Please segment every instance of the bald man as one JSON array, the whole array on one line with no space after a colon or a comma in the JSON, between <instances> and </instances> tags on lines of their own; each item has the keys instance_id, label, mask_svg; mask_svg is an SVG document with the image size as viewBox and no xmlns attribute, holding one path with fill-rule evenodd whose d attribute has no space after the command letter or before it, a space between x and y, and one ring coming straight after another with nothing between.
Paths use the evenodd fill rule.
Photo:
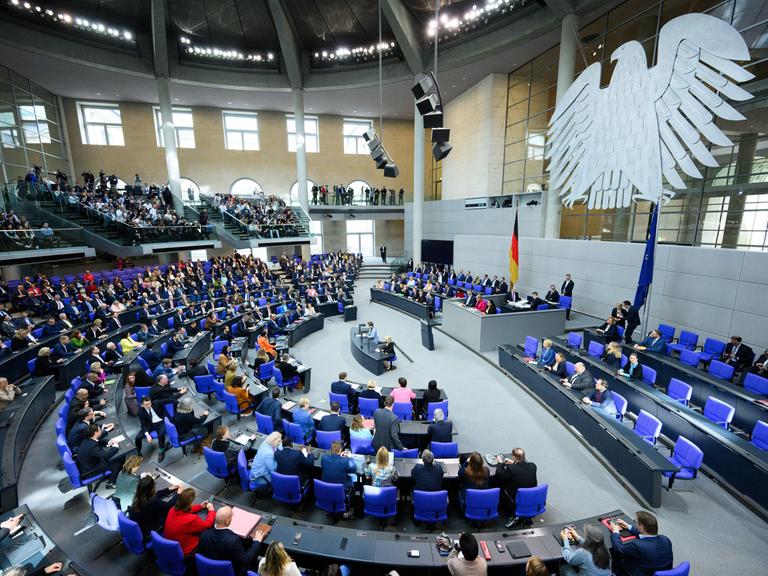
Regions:
<instances>
[{"instance_id":1,"label":"bald man","mask_svg":"<svg viewBox=\"0 0 768 576\"><path fill-rule=\"evenodd\" d=\"M197 552L210 559L217 560L231 560L236 574L240 575L245 574L247 570L251 569L255 571L257 567L257 560L261 542L265 535L262 531L256 530L248 537L244 538L233 532L229 527L231 523L233 514L232 507L224 506L217 510L215 517L214 527L206 530L201 534Z\"/></svg>"}]
</instances>

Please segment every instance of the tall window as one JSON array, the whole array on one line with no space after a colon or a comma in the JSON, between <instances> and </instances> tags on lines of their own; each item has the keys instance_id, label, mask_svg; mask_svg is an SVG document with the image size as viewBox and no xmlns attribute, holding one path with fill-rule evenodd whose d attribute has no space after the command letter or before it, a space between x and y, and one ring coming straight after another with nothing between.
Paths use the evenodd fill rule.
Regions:
<instances>
[{"instance_id":1,"label":"tall window","mask_svg":"<svg viewBox=\"0 0 768 576\"><path fill-rule=\"evenodd\" d=\"M21 105L19 108L19 113L22 123L22 128L26 142L29 144L34 144L51 143L50 133L47 121L47 117L45 107L41 105Z\"/></svg>"},{"instance_id":2,"label":"tall window","mask_svg":"<svg viewBox=\"0 0 768 576\"><path fill-rule=\"evenodd\" d=\"M223 120L225 135L225 142L227 150L259 150L259 143L258 120L257 113L249 112L223 111Z\"/></svg>"},{"instance_id":3,"label":"tall window","mask_svg":"<svg viewBox=\"0 0 768 576\"><path fill-rule=\"evenodd\" d=\"M175 130L176 142L177 147L182 148L195 148L195 141L193 117L191 108L173 108L172 113L172 118ZM156 138L158 147L164 147L164 139L162 127L162 120L159 107L154 107L154 113L156 133Z\"/></svg>"},{"instance_id":4,"label":"tall window","mask_svg":"<svg viewBox=\"0 0 768 576\"><path fill-rule=\"evenodd\" d=\"M229 193L233 195L255 195L262 191L261 186L255 180L248 178L240 178L232 183Z\"/></svg>"},{"instance_id":5,"label":"tall window","mask_svg":"<svg viewBox=\"0 0 768 576\"><path fill-rule=\"evenodd\" d=\"M343 124L344 154L348 154L369 155L369 149L363 135L367 131L373 127L372 121L359 119L344 119Z\"/></svg>"},{"instance_id":6,"label":"tall window","mask_svg":"<svg viewBox=\"0 0 768 576\"><path fill-rule=\"evenodd\" d=\"M310 220L309 224L311 240L310 249L311 254L323 254L322 221L314 220Z\"/></svg>"},{"instance_id":7,"label":"tall window","mask_svg":"<svg viewBox=\"0 0 768 576\"><path fill-rule=\"evenodd\" d=\"M78 102L77 107L82 143L88 145L97 145L124 146L124 137L122 127L121 112L118 104L98 103L88 103Z\"/></svg>"},{"instance_id":8,"label":"tall window","mask_svg":"<svg viewBox=\"0 0 768 576\"><path fill-rule=\"evenodd\" d=\"M299 187L298 182L294 182L290 189L289 196L289 204L294 205L300 205L299 194ZM307 183L308 199L311 204L312 202L312 195L311 191L315 184L312 180L307 179ZM318 195L318 202L319 200L319 193Z\"/></svg>"},{"instance_id":9,"label":"tall window","mask_svg":"<svg viewBox=\"0 0 768 576\"><path fill-rule=\"evenodd\" d=\"M317 116L308 116L304 115L304 131L305 151L309 153L315 153L319 152L319 124ZM288 137L288 152L296 152L296 127L294 115L286 115L286 126Z\"/></svg>"},{"instance_id":10,"label":"tall window","mask_svg":"<svg viewBox=\"0 0 768 576\"><path fill-rule=\"evenodd\" d=\"M353 253L360 253L364 256L374 256L374 220L346 220L347 234L347 251Z\"/></svg>"},{"instance_id":11,"label":"tall window","mask_svg":"<svg viewBox=\"0 0 768 576\"><path fill-rule=\"evenodd\" d=\"M13 148L21 146L20 134L15 121L14 113L11 111L0 112L0 141L5 148Z\"/></svg>"},{"instance_id":12,"label":"tall window","mask_svg":"<svg viewBox=\"0 0 768 576\"><path fill-rule=\"evenodd\" d=\"M365 202L365 195L364 193L366 188L371 188L369 184L362 180L354 180L347 185L347 191L352 193L353 201L354 202L362 204Z\"/></svg>"}]
</instances>

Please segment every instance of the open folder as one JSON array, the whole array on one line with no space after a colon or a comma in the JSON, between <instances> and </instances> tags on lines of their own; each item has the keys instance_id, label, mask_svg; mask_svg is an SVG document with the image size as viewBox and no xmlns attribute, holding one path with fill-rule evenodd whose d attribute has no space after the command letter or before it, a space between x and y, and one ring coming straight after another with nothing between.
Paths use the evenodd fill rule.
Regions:
<instances>
[{"instance_id":1,"label":"open folder","mask_svg":"<svg viewBox=\"0 0 768 576\"><path fill-rule=\"evenodd\" d=\"M261 520L261 516L258 514L252 513L236 507L234 507L232 511L232 521L228 529L242 537L248 537L254 530Z\"/></svg>"}]
</instances>

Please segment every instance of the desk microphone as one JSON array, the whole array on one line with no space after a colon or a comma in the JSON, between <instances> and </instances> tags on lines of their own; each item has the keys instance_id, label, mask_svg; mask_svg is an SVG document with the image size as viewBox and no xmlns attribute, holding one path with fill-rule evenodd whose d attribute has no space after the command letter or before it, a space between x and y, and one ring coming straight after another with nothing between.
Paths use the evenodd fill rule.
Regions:
<instances>
[{"instance_id":1,"label":"desk microphone","mask_svg":"<svg viewBox=\"0 0 768 576\"><path fill-rule=\"evenodd\" d=\"M295 521L293 521L292 525L295 526L301 527L310 528L321 530L325 527L321 525L315 525L306 523L302 523Z\"/></svg>"}]
</instances>

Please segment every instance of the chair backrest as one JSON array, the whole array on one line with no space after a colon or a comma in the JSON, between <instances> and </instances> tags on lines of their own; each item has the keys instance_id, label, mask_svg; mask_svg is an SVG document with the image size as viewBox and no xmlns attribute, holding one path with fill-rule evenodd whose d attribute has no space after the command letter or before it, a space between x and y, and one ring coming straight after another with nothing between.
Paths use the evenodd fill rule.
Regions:
<instances>
[{"instance_id":1,"label":"chair backrest","mask_svg":"<svg viewBox=\"0 0 768 576\"><path fill-rule=\"evenodd\" d=\"M409 402L395 402L393 405L393 411L397 417L401 420L406 421L412 420L413 405Z\"/></svg>"},{"instance_id":2,"label":"chair backrest","mask_svg":"<svg viewBox=\"0 0 768 576\"><path fill-rule=\"evenodd\" d=\"M436 522L447 518L448 500L448 492L445 490L430 492L426 491L414 490L412 496L412 502L414 509L414 519L427 522Z\"/></svg>"},{"instance_id":3,"label":"chair backrest","mask_svg":"<svg viewBox=\"0 0 768 576\"><path fill-rule=\"evenodd\" d=\"M290 437L292 441L298 444L304 444L306 441L302 427L298 423L284 421L283 431Z\"/></svg>"},{"instance_id":4,"label":"chair backrest","mask_svg":"<svg viewBox=\"0 0 768 576\"><path fill-rule=\"evenodd\" d=\"M708 367L708 371L711 375L721 379L730 380L732 379L734 371L734 367L718 360L712 360Z\"/></svg>"},{"instance_id":5,"label":"chair backrest","mask_svg":"<svg viewBox=\"0 0 768 576\"><path fill-rule=\"evenodd\" d=\"M245 449L241 449L238 454L237 461L237 466L238 476L240 481L241 489L247 493L250 489L250 483L248 465L246 456Z\"/></svg>"},{"instance_id":6,"label":"chair backrest","mask_svg":"<svg viewBox=\"0 0 768 576\"><path fill-rule=\"evenodd\" d=\"M671 342L674 336L676 329L674 326L663 324L659 324L658 330L660 334L667 342Z\"/></svg>"},{"instance_id":7,"label":"chair backrest","mask_svg":"<svg viewBox=\"0 0 768 576\"><path fill-rule=\"evenodd\" d=\"M751 442L760 449L768 451L768 423L761 421L757 421L751 435Z\"/></svg>"},{"instance_id":8,"label":"chair backrest","mask_svg":"<svg viewBox=\"0 0 768 576\"><path fill-rule=\"evenodd\" d=\"M571 309L572 303L572 297L561 295L558 303L558 307L562 309Z\"/></svg>"},{"instance_id":9,"label":"chair backrest","mask_svg":"<svg viewBox=\"0 0 768 576\"><path fill-rule=\"evenodd\" d=\"M536 310L539 311L548 310L550 309L549 304L541 304L539 305L538 305Z\"/></svg>"},{"instance_id":10,"label":"chair backrest","mask_svg":"<svg viewBox=\"0 0 768 576\"><path fill-rule=\"evenodd\" d=\"M147 386L136 386L135 389L137 400L139 403L145 396L149 396L151 387Z\"/></svg>"},{"instance_id":11,"label":"chair backrest","mask_svg":"<svg viewBox=\"0 0 768 576\"><path fill-rule=\"evenodd\" d=\"M695 471L699 469L702 463L704 454L702 450L685 437L679 436L675 444L673 455L673 460L677 465L690 471Z\"/></svg>"},{"instance_id":12,"label":"chair backrest","mask_svg":"<svg viewBox=\"0 0 768 576\"><path fill-rule=\"evenodd\" d=\"M171 421L168 417L164 417L165 429L166 434L169 442L172 447L177 448L181 446L179 438L178 431L175 425Z\"/></svg>"},{"instance_id":13,"label":"chair backrest","mask_svg":"<svg viewBox=\"0 0 768 576\"><path fill-rule=\"evenodd\" d=\"M524 351L524 355L527 357L535 358L537 354L539 343L538 338L531 336L526 336L525 339Z\"/></svg>"},{"instance_id":14,"label":"chair backrest","mask_svg":"<svg viewBox=\"0 0 768 576\"><path fill-rule=\"evenodd\" d=\"M257 424L257 431L263 434L268 434L274 431L274 423L271 417L267 415L262 414L258 412L254 412Z\"/></svg>"},{"instance_id":15,"label":"chair backrest","mask_svg":"<svg viewBox=\"0 0 768 576\"><path fill-rule=\"evenodd\" d=\"M684 349L680 353L680 361L685 364L689 365L693 367L698 367L700 360L700 353L690 350Z\"/></svg>"},{"instance_id":16,"label":"chair backrest","mask_svg":"<svg viewBox=\"0 0 768 576\"><path fill-rule=\"evenodd\" d=\"M724 351L726 346L725 342L712 338L706 338L702 351L712 356L720 356Z\"/></svg>"},{"instance_id":17,"label":"chair backrest","mask_svg":"<svg viewBox=\"0 0 768 576\"><path fill-rule=\"evenodd\" d=\"M337 513L346 511L346 502L345 489L344 484L328 483L314 478L314 490L316 501L316 506L321 509L329 513Z\"/></svg>"},{"instance_id":18,"label":"chair backrest","mask_svg":"<svg viewBox=\"0 0 768 576\"><path fill-rule=\"evenodd\" d=\"M656 370L645 365L641 365L642 373L642 381L650 386L654 385L656 380L657 374Z\"/></svg>"},{"instance_id":19,"label":"chair backrest","mask_svg":"<svg viewBox=\"0 0 768 576\"><path fill-rule=\"evenodd\" d=\"M123 545L131 552L138 555L143 554L146 549L143 540L143 536L140 528L137 523L127 517L119 510L117 516L119 529L122 537Z\"/></svg>"},{"instance_id":20,"label":"chair backrest","mask_svg":"<svg viewBox=\"0 0 768 576\"><path fill-rule=\"evenodd\" d=\"M274 360L264 363L259 366L259 379L264 380L271 378L273 374Z\"/></svg>"},{"instance_id":21,"label":"chair backrest","mask_svg":"<svg viewBox=\"0 0 768 576\"><path fill-rule=\"evenodd\" d=\"M395 458L419 458L418 448L414 448L412 449L407 449L403 450L393 449L392 451Z\"/></svg>"},{"instance_id":22,"label":"chair backrest","mask_svg":"<svg viewBox=\"0 0 768 576\"><path fill-rule=\"evenodd\" d=\"M324 431L316 430L316 439L318 447L322 449L331 449L331 444L335 441L341 441L342 439L341 431Z\"/></svg>"},{"instance_id":23,"label":"chair backrest","mask_svg":"<svg viewBox=\"0 0 768 576\"><path fill-rule=\"evenodd\" d=\"M273 498L278 501L286 503L293 504L301 502L302 496L301 482L298 476L281 474L273 471L271 475L273 494Z\"/></svg>"},{"instance_id":24,"label":"chair backrest","mask_svg":"<svg viewBox=\"0 0 768 576\"><path fill-rule=\"evenodd\" d=\"M768 378L762 377L754 373L747 373L747 374L743 382L745 389L756 394L764 395L768 395Z\"/></svg>"},{"instance_id":25,"label":"chair backrest","mask_svg":"<svg viewBox=\"0 0 768 576\"><path fill-rule=\"evenodd\" d=\"M184 555L181 546L177 541L166 539L153 530L150 534L153 552L156 554L156 563L162 572L171 576L182 576L186 571L186 567L184 563Z\"/></svg>"},{"instance_id":26,"label":"chair backrest","mask_svg":"<svg viewBox=\"0 0 768 576\"><path fill-rule=\"evenodd\" d=\"M227 478L229 475L229 468L227 463L226 454L223 452L213 450L204 446L203 450L208 472L218 478Z\"/></svg>"},{"instance_id":27,"label":"chair backrest","mask_svg":"<svg viewBox=\"0 0 768 576\"><path fill-rule=\"evenodd\" d=\"M36 366L36 357L32 359L27 361L28 370L29 374L34 374Z\"/></svg>"},{"instance_id":28,"label":"chair backrest","mask_svg":"<svg viewBox=\"0 0 768 576\"><path fill-rule=\"evenodd\" d=\"M569 377L575 373L575 367L574 363L571 362L566 360L565 367L566 365L566 372Z\"/></svg>"},{"instance_id":29,"label":"chair backrest","mask_svg":"<svg viewBox=\"0 0 768 576\"><path fill-rule=\"evenodd\" d=\"M676 378L671 378L668 386L667 393L670 397L687 406L692 396L692 387L686 383Z\"/></svg>"},{"instance_id":30,"label":"chair backrest","mask_svg":"<svg viewBox=\"0 0 768 576\"><path fill-rule=\"evenodd\" d=\"M567 339L568 345L574 348L580 349L583 337L580 332L569 332Z\"/></svg>"},{"instance_id":31,"label":"chair backrest","mask_svg":"<svg viewBox=\"0 0 768 576\"><path fill-rule=\"evenodd\" d=\"M119 530L118 514L119 510L114 500L107 500L92 492L91 501L92 510L97 520L97 524L108 531L115 532Z\"/></svg>"},{"instance_id":32,"label":"chair backrest","mask_svg":"<svg viewBox=\"0 0 768 576\"><path fill-rule=\"evenodd\" d=\"M588 351L588 355L592 356L596 358L601 358L604 353L605 349L603 344L592 339L589 344Z\"/></svg>"},{"instance_id":33,"label":"chair backrest","mask_svg":"<svg viewBox=\"0 0 768 576\"><path fill-rule=\"evenodd\" d=\"M644 438L648 443L655 444L662 427L661 421L649 413L641 409L636 420L634 430L636 434Z\"/></svg>"},{"instance_id":34,"label":"chair backrest","mask_svg":"<svg viewBox=\"0 0 768 576\"><path fill-rule=\"evenodd\" d=\"M237 397L234 395L224 390L221 395L220 399L224 401L226 409L229 413L234 414L238 414L241 412Z\"/></svg>"},{"instance_id":35,"label":"chair backrest","mask_svg":"<svg viewBox=\"0 0 768 576\"><path fill-rule=\"evenodd\" d=\"M436 409L441 409L443 412L446 419L448 418L449 411L448 410L448 399L438 402L432 402L428 403L427 408L427 421L434 421L434 413Z\"/></svg>"},{"instance_id":36,"label":"chair backrest","mask_svg":"<svg viewBox=\"0 0 768 576\"><path fill-rule=\"evenodd\" d=\"M390 517L397 514L397 487L393 486L383 487L376 487L368 485L363 487L364 509L365 514L380 518Z\"/></svg>"},{"instance_id":37,"label":"chair backrest","mask_svg":"<svg viewBox=\"0 0 768 576\"><path fill-rule=\"evenodd\" d=\"M688 576L690 572L690 563L686 561L680 564L672 569L668 570L660 571L656 571L653 576Z\"/></svg>"},{"instance_id":38,"label":"chair backrest","mask_svg":"<svg viewBox=\"0 0 768 576\"><path fill-rule=\"evenodd\" d=\"M548 484L544 484L539 486L531 488L519 488L516 495L515 509L515 513L518 517L527 518L532 518L545 512L546 510L546 502L548 491Z\"/></svg>"},{"instance_id":39,"label":"chair backrest","mask_svg":"<svg viewBox=\"0 0 768 576\"><path fill-rule=\"evenodd\" d=\"M216 560L210 559L196 552L195 556L195 560L198 576L235 576L234 568L231 560Z\"/></svg>"},{"instance_id":40,"label":"chair backrest","mask_svg":"<svg viewBox=\"0 0 768 576\"><path fill-rule=\"evenodd\" d=\"M204 375L200 376L194 376L195 389L197 393L204 394L209 394L214 392L214 386L215 376L211 375Z\"/></svg>"},{"instance_id":41,"label":"chair backrest","mask_svg":"<svg viewBox=\"0 0 768 576\"><path fill-rule=\"evenodd\" d=\"M678 344L684 348L689 350L693 350L697 346L698 342L699 335L690 331L682 330L681 331L679 339Z\"/></svg>"},{"instance_id":42,"label":"chair backrest","mask_svg":"<svg viewBox=\"0 0 768 576\"><path fill-rule=\"evenodd\" d=\"M716 398L710 396L708 397L703 410L703 416L714 422L727 430L735 413L735 408L724 402Z\"/></svg>"},{"instance_id":43,"label":"chair backrest","mask_svg":"<svg viewBox=\"0 0 768 576\"><path fill-rule=\"evenodd\" d=\"M623 421L627 409L628 403L626 398L614 391L611 391L611 393L617 413L615 418L620 421Z\"/></svg>"},{"instance_id":44,"label":"chair backrest","mask_svg":"<svg viewBox=\"0 0 768 576\"><path fill-rule=\"evenodd\" d=\"M362 438L351 436L350 439L350 448L353 454L373 454L375 453L372 442L372 438Z\"/></svg>"},{"instance_id":45,"label":"chair backrest","mask_svg":"<svg viewBox=\"0 0 768 576\"><path fill-rule=\"evenodd\" d=\"M465 512L467 518L478 520L495 518L498 514L498 509L500 494L500 488L492 488L488 489L466 489Z\"/></svg>"},{"instance_id":46,"label":"chair backrest","mask_svg":"<svg viewBox=\"0 0 768 576\"><path fill-rule=\"evenodd\" d=\"M67 474L73 487L78 488L82 487L79 470L70 453L68 450L62 454L62 459L65 471Z\"/></svg>"},{"instance_id":47,"label":"chair backrest","mask_svg":"<svg viewBox=\"0 0 768 576\"><path fill-rule=\"evenodd\" d=\"M227 340L218 340L213 342L213 356L214 360L218 360L220 354L224 347L229 346L230 342Z\"/></svg>"},{"instance_id":48,"label":"chair backrest","mask_svg":"<svg viewBox=\"0 0 768 576\"><path fill-rule=\"evenodd\" d=\"M334 401L339 403L341 408L341 412L348 413L350 412L349 408L349 404L347 395L343 394L337 394L329 391L329 402L334 402Z\"/></svg>"},{"instance_id":49,"label":"chair backrest","mask_svg":"<svg viewBox=\"0 0 768 576\"><path fill-rule=\"evenodd\" d=\"M432 451L435 458L458 458L459 454L459 448L458 443L452 442L438 442L432 441L430 444L430 450Z\"/></svg>"},{"instance_id":50,"label":"chair backrest","mask_svg":"<svg viewBox=\"0 0 768 576\"><path fill-rule=\"evenodd\" d=\"M364 418L371 418L375 410L379 408L379 400L375 398L364 398L360 397L362 398L358 398L358 407L361 414Z\"/></svg>"}]
</instances>

